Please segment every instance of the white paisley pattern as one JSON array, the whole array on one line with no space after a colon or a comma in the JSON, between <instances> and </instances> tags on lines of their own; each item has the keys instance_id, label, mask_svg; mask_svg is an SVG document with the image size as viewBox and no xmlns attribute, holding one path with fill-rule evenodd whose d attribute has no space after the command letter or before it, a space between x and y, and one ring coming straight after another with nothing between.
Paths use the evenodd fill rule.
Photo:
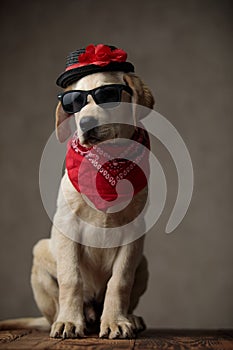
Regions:
<instances>
[{"instance_id":1,"label":"white paisley pattern","mask_svg":"<svg viewBox=\"0 0 233 350\"><path fill-rule=\"evenodd\" d=\"M135 148L135 143L129 143L131 144L122 151L117 159L112 159L111 155L106 152L102 149L100 145L96 145L91 148L84 149L84 147L80 148L77 134L76 131L71 142L71 146L75 152L83 156L90 161L90 162L111 185L114 188L119 181L126 178L128 174L132 171L137 164L139 164L145 155L147 149L140 147L139 143ZM132 152L136 155L134 162L125 159L130 152ZM101 162L103 166L99 163L100 157L104 158L107 162Z\"/></svg>"}]
</instances>

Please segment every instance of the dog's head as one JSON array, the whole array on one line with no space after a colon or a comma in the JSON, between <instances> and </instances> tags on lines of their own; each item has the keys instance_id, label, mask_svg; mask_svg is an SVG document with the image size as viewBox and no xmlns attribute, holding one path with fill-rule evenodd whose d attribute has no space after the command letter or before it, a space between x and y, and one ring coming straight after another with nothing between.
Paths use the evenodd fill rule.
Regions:
<instances>
[{"instance_id":1,"label":"dog's head","mask_svg":"<svg viewBox=\"0 0 233 350\"><path fill-rule=\"evenodd\" d=\"M144 117L154 105L154 99L148 87L142 82L140 78L133 73L113 72L100 72L85 76L65 89L67 95L74 90L84 91L85 101L80 110L74 113L78 136L81 144L85 146L90 146L107 140L119 138L131 138L135 128L130 125L137 125L137 121ZM124 120L120 119L121 123L116 122L116 111L117 107L112 104L104 104L104 96L102 87L107 85L111 86L112 84L117 85L117 87L121 102L129 102L124 104L126 111L124 114ZM58 139L63 142L70 136L71 132L69 124L69 119L72 114L71 112L67 113L63 107L61 102L59 102L56 111L56 130ZM143 105L149 109L137 109L137 105ZM100 88L96 95L97 88ZM99 101L102 101L99 105Z\"/></svg>"}]
</instances>

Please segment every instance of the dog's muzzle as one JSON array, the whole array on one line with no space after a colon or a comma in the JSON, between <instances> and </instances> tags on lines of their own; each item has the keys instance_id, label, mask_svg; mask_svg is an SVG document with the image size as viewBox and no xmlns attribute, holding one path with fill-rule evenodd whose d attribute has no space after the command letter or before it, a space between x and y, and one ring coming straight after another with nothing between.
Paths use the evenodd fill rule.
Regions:
<instances>
[{"instance_id":1,"label":"dog's muzzle","mask_svg":"<svg viewBox=\"0 0 233 350\"><path fill-rule=\"evenodd\" d=\"M80 129L81 127L82 132L86 132L93 129L93 128L97 127L98 123L98 121L92 116L84 116L86 117L82 117L79 124L80 124Z\"/></svg>"}]
</instances>

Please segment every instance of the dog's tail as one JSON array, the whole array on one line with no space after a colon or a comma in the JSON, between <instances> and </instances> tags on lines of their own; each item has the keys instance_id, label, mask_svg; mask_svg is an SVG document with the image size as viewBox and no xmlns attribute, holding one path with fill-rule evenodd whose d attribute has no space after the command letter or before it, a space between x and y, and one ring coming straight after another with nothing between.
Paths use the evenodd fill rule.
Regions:
<instances>
[{"instance_id":1,"label":"dog's tail","mask_svg":"<svg viewBox=\"0 0 233 350\"><path fill-rule=\"evenodd\" d=\"M23 329L34 329L38 330L49 331L50 327L49 323L45 317L38 317L36 318L19 318L6 320L0 321L0 330Z\"/></svg>"}]
</instances>

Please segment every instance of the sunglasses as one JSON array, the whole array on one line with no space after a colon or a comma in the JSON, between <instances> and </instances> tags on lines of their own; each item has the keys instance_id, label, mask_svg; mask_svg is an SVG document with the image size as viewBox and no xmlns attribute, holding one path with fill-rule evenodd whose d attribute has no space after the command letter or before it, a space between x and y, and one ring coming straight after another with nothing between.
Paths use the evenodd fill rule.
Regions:
<instances>
[{"instance_id":1,"label":"sunglasses","mask_svg":"<svg viewBox=\"0 0 233 350\"><path fill-rule=\"evenodd\" d=\"M128 93L132 96L133 92L129 86L121 84L112 84L110 85L106 85L90 90L72 90L58 95L58 98L61 102L63 108L65 112L69 114L73 114L80 111L87 103L87 99L88 95L91 95L97 105L102 105L103 108L113 108L119 105L121 101L121 97L122 89Z\"/></svg>"}]
</instances>

